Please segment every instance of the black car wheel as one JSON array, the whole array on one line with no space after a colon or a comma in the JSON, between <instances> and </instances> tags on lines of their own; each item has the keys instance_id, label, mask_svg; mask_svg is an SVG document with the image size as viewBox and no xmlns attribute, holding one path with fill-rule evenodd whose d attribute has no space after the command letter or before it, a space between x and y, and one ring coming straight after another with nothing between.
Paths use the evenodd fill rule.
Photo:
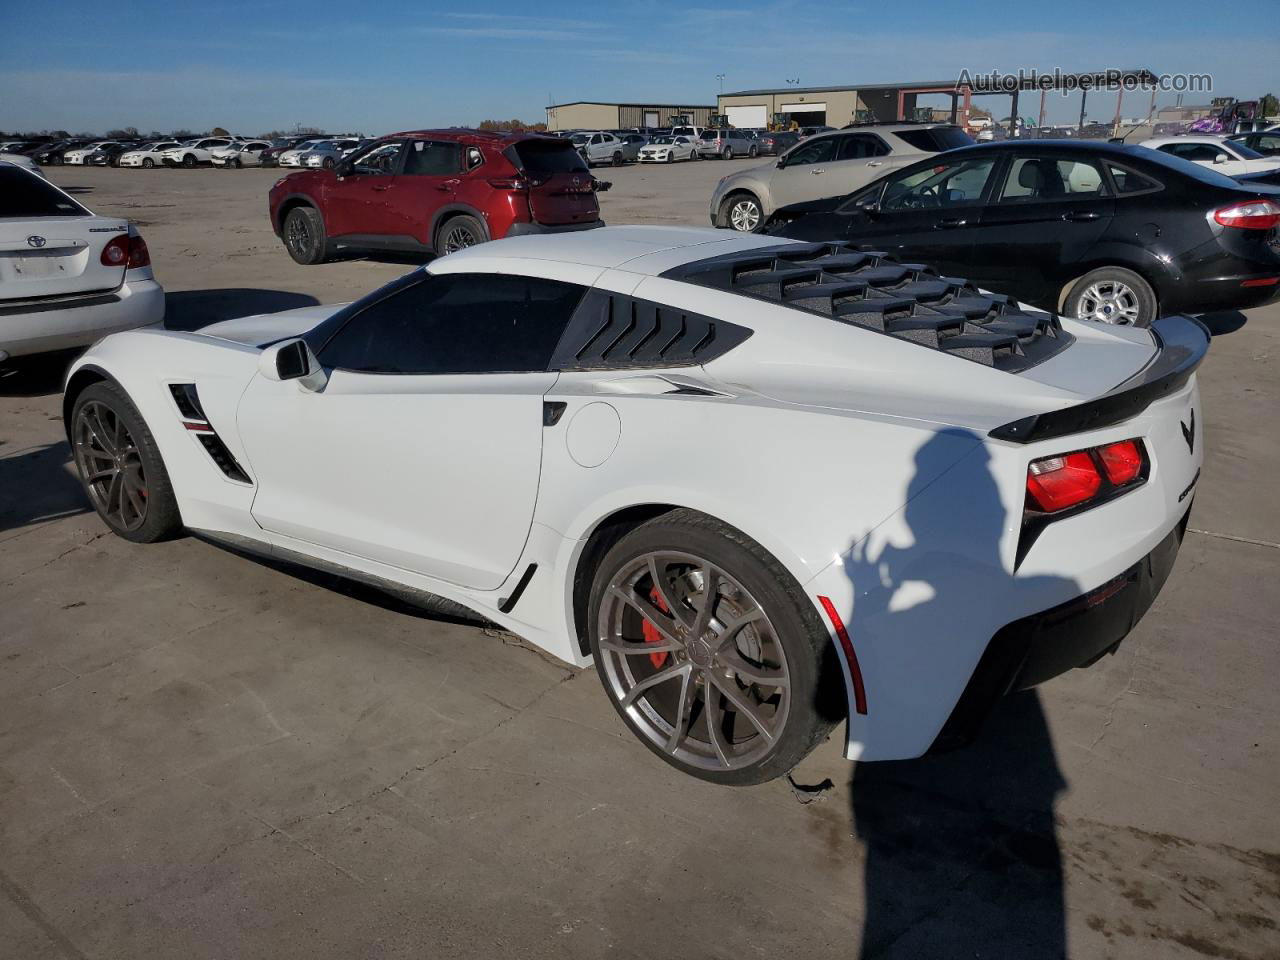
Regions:
<instances>
[{"instance_id":1,"label":"black car wheel","mask_svg":"<svg viewBox=\"0 0 1280 960\"><path fill-rule=\"evenodd\" d=\"M95 509L114 533L133 542L154 542L172 537L182 530L181 515L159 449L143 418L125 392L112 383L100 382L87 387L75 400L71 420L71 436L75 462L82 485Z\"/></svg>"},{"instance_id":2,"label":"black car wheel","mask_svg":"<svg viewBox=\"0 0 1280 960\"><path fill-rule=\"evenodd\" d=\"M488 239L483 226L476 218L464 214L452 218L442 225L437 231L435 247L437 254L443 256L484 242Z\"/></svg>"},{"instance_id":3,"label":"black car wheel","mask_svg":"<svg viewBox=\"0 0 1280 960\"><path fill-rule=\"evenodd\" d=\"M149 169L154 168L155 164L154 160L149 157L144 157L141 163L142 167Z\"/></svg>"},{"instance_id":4,"label":"black car wheel","mask_svg":"<svg viewBox=\"0 0 1280 960\"><path fill-rule=\"evenodd\" d=\"M734 152L732 146L726 146L722 153L722 159L727 160L732 160L734 156Z\"/></svg>"},{"instance_id":5,"label":"black car wheel","mask_svg":"<svg viewBox=\"0 0 1280 960\"><path fill-rule=\"evenodd\" d=\"M309 206L300 206L288 211L282 229L282 237L288 253L298 264L309 265L321 263L326 259L326 241L322 219L318 211Z\"/></svg>"},{"instance_id":6,"label":"black car wheel","mask_svg":"<svg viewBox=\"0 0 1280 960\"><path fill-rule=\"evenodd\" d=\"M727 785L757 784L786 774L824 738L837 716L843 681L829 633L790 574L762 547L732 527L692 510L677 510L648 521L625 535L606 553L593 574L588 610L590 648L606 694L626 725L648 749L679 770L704 780Z\"/></svg>"},{"instance_id":7,"label":"black car wheel","mask_svg":"<svg viewBox=\"0 0 1280 960\"><path fill-rule=\"evenodd\" d=\"M182 159L182 167L189 169L193 168L197 165L196 158L191 154L186 154Z\"/></svg>"},{"instance_id":8,"label":"black car wheel","mask_svg":"<svg viewBox=\"0 0 1280 960\"><path fill-rule=\"evenodd\" d=\"M1156 297L1150 285L1138 274L1125 268L1107 267L1091 271L1073 285L1066 299L1064 314L1078 319L1120 325L1131 325L1139 327L1149 327L1156 317L1158 305Z\"/></svg>"}]
</instances>

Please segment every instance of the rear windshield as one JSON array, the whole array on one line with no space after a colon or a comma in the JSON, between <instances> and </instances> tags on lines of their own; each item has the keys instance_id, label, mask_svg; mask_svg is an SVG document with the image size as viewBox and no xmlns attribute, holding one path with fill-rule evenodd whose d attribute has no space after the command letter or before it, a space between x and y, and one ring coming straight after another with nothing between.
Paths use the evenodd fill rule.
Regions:
<instances>
[{"instance_id":1,"label":"rear windshield","mask_svg":"<svg viewBox=\"0 0 1280 960\"><path fill-rule=\"evenodd\" d=\"M587 168L581 156L571 143L562 140L546 139L531 139L518 142L509 149L515 154L515 163L520 169L531 174L549 174L585 171Z\"/></svg>"},{"instance_id":2,"label":"rear windshield","mask_svg":"<svg viewBox=\"0 0 1280 960\"><path fill-rule=\"evenodd\" d=\"M11 165L0 164L0 217L7 218L12 217L25 218L88 215L88 211L40 177Z\"/></svg>"},{"instance_id":3,"label":"rear windshield","mask_svg":"<svg viewBox=\"0 0 1280 960\"><path fill-rule=\"evenodd\" d=\"M948 126L933 128L895 131L895 135L915 148L924 152L940 152L972 144L974 142L961 128Z\"/></svg>"}]
</instances>

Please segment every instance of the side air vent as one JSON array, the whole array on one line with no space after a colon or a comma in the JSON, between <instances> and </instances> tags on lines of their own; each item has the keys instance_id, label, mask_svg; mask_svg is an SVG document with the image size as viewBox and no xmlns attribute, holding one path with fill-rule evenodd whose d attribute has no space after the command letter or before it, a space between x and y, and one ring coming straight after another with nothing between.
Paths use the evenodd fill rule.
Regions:
<instances>
[{"instance_id":1,"label":"side air vent","mask_svg":"<svg viewBox=\"0 0 1280 960\"><path fill-rule=\"evenodd\" d=\"M551 369L576 370L685 366L705 363L721 355L746 340L753 333L750 329L724 321L675 309L646 300L592 289L584 296L561 339L551 363Z\"/></svg>"},{"instance_id":2,"label":"side air vent","mask_svg":"<svg viewBox=\"0 0 1280 960\"><path fill-rule=\"evenodd\" d=\"M983 293L966 280L942 276L924 264L899 262L885 253L857 250L844 242L793 244L749 251L683 264L662 276L770 301L891 336L1010 372L1020 372L1058 353L1074 340L1054 315L1022 311L1004 295Z\"/></svg>"},{"instance_id":3,"label":"side air vent","mask_svg":"<svg viewBox=\"0 0 1280 960\"><path fill-rule=\"evenodd\" d=\"M170 392L181 415L184 427L195 436L218 468L230 479L240 483L252 484L252 480L238 462L209 422L200 402L196 384L173 383L169 385Z\"/></svg>"}]
</instances>

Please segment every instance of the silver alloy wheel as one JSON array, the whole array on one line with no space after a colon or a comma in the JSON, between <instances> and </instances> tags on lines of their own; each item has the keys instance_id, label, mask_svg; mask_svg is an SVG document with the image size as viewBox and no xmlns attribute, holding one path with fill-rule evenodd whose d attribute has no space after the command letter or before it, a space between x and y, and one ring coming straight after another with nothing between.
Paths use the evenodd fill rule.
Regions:
<instances>
[{"instance_id":1,"label":"silver alloy wheel","mask_svg":"<svg viewBox=\"0 0 1280 960\"><path fill-rule=\"evenodd\" d=\"M1120 281L1112 280L1104 280L1092 284L1086 289L1077 301L1076 319L1123 325L1132 325L1138 322L1140 314L1140 304L1137 294L1127 285Z\"/></svg>"},{"instance_id":2,"label":"silver alloy wheel","mask_svg":"<svg viewBox=\"0 0 1280 960\"><path fill-rule=\"evenodd\" d=\"M148 491L140 452L122 419L115 410L100 402L90 401L81 407L76 418L73 434L77 467L96 508L121 529L131 531L141 527L147 516Z\"/></svg>"},{"instance_id":3,"label":"silver alloy wheel","mask_svg":"<svg viewBox=\"0 0 1280 960\"><path fill-rule=\"evenodd\" d=\"M455 225L446 233L443 248L446 255L475 245L479 242L470 229L462 225Z\"/></svg>"},{"instance_id":4,"label":"silver alloy wheel","mask_svg":"<svg viewBox=\"0 0 1280 960\"><path fill-rule=\"evenodd\" d=\"M309 223L305 215L289 216L286 226L286 241L292 250L300 256L308 255L311 238L310 234Z\"/></svg>"},{"instance_id":5,"label":"silver alloy wheel","mask_svg":"<svg viewBox=\"0 0 1280 960\"><path fill-rule=\"evenodd\" d=\"M669 551L643 554L629 562L611 579L601 603L597 626L606 689L646 740L673 758L692 766L715 771L738 770L762 760L777 743L789 718L791 681L785 651L764 608L738 580L713 563L692 554Z\"/></svg>"},{"instance_id":6,"label":"silver alloy wheel","mask_svg":"<svg viewBox=\"0 0 1280 960\"><path fill-rule=\"evenodd\" d=\"M734 229L743 232L753 232L759 225L762 214L758 202L753 199L744 197L734 202L730 209L729 218L731 224Z\"/></svg>"}]
</instances>

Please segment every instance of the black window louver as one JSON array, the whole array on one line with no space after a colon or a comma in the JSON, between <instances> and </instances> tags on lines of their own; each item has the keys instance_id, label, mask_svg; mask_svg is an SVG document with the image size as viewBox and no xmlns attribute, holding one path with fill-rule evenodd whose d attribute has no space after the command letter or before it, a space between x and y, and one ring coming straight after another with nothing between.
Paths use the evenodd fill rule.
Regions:
<instances>
[{"instance_id":1,"label":"black window louver","mask_svg":"<svg viewBox=\"0 0 1280 960\"><path fill-rule=\"evenodd\" d=\"M197 438L218 467L228 478L246 484L250 484L251 480L221 439L215 433L199 433Z\"/></svg>"},{"instance_id":2,"label":"black window louver","mask_svg":"<svg viewBox=\"0 0 1280 960\"><path fill-rule=\"evenodd\" d=\"M584 297L567 326L550 365L552 369L567 370L686 366L704 363L722 355L748 338L753 331L739 325L662 305L647 300L600 290L591 290Z\"/></svg>"},{"instance_id":3,"label":"black window louver","mask_svg":"<svg viewBox=\"0 0 1280 960\"><path fill-rule=\"evenodd\" d=\"M1015 374L1049 358L1074 341L1055 315L1025 312L1003 295L985 293L963 279L942 276L925 264L900 262L883 252L857 250L843 242L794 244L742 252L685 264L664 273L664 277L774 302L867 329Z\"/></svg>"}]
</instances>

